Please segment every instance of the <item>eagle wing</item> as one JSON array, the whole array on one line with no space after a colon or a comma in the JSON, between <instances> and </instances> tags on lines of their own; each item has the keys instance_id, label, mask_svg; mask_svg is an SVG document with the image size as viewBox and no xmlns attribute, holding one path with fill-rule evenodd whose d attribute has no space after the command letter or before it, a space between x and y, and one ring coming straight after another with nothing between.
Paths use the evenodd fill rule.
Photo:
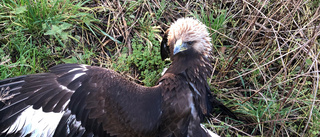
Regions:
<instances>
[{"instance_id":1,"label":"eagle wing","mask_svg":"<svg viewBox=\"0 0 320 137\"><path fill-rule=\"evenodd\" d=\"M63 133L63 130L77 130L78 134L83 134L84 128L86 133L92 133L99 136L109 136L116 135L120 133L124 135L127 133L143 133L147 135L151 135L156 133L149 133L149 131L154 131L153 128L157 128L157 123L160 117L161 111L161 90L160 86L150 87L145 87L134 83L124 78L119 74L111 70L98 67L74 64L65 64L55 66L50 69L50 73L45 73L19 77L16 79L1 81L0 86L1 92L6 93L6 97L5 106L0 109L0 132L7 134L19 130L23 130L26 122L19 119L25 110L42 108L43 112L53 113L61 113L54 129ZM31 131L22 131L25 132L33 132ZM13 124L19 122L21 124ZM63 128L64 126L70 129Z\"/></svg>"}]
</instances>

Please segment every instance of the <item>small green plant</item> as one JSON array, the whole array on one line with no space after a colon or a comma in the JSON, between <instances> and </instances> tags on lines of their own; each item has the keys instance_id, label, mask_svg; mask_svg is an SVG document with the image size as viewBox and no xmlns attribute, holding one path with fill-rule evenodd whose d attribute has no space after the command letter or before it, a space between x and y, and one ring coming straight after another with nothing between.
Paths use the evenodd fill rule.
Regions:
<instances>
[{"instance_id":1,"label":"small green plant","mask_svg":"<svg viewBox=\"0 0 320 137\"><path fill-rule=\"evenodd\" d=\"M2 0L0 4L0 50L3 54L0 55L2 59L0 63L1 79L21 75L30 74L38 72L46 71L48 67L60 62L60 59L67 58L61 61L66 63L70 62L77 63L90 63L87 59L94 55L87 47L78 52L74 52L74 50L78 51L79 46L74 46L74 43L84 45L79 42L80 36L76 35L72 35L72 33L78 30L87 29L95 35L97 35L93 32L102 32L91 23L98 21L93 14L87 13L90 9L82 6L87 2L65 0L67 1L57 0L38 0L34 1L24 0ZM72 45L72 48L65 46L67 45ZM69 56L75 56L70 59Z\"/></svg>"},{"instance_id":2,"label":"small green plant","mask_svg":"<svg viewBox=\"0 0 320 137\"><path fill-rule=\"evenodd\" d=\"M92 51L92 49L90 50L86 48L85 49L84 47L82 52L75 52L74 50L74 56L69 57L71 58L62 59L60 60L65 63L76 64L74 63L79 64L90 64L92 63L90 58L96 54Z\"/></svg>"},{"instance_id":3,"label":"small green plant","mask_svg":"<svg viewBox=\"0 0 320 137\"><path fill-rule=\"evenodd\" d=\"M0 59L1 57L0 66L0 70L1 74L0 79L22 75L30 74L43 71L42 67L46 67L47 66L47 62L45 61L41 61L45 58L48 58L45 60L50 60L47 55L51 54L49 53L47 49L43 47L39 47L35 46L32 42L32 40L27 40L32 38L31 36L27 37L27 35L26 37L22 31L11 37L9 37L10 41L5 45L1 45L0 52Z\"/></svg>"},{"instance_id":4,"label":"small green plant","mask_svg":"<svg viewBox=\"0 0 320 137\"><path fill-rule=\"evenodd\" d=\"M134 34L133 39L132 37L131 43L132 53L129 53L129 50L126 48L122 48L122 52L119 57L114 59L116 63L113 64L113 68L118 71L123 72L132 72L132 70L138 72L139 78L145 85L150 86L154 85L157 81L160 76L160 74L165 66L165 63L162 61L160 53L160 44L159 35L160 30L158 26L152 26L153 20L152 13L146 12L143 17L138 20L139 26L138 30L139 34Z\"/></svg>"},{"instance_id":5,"label":"small green plant","mask_svg":"<svg viewBox=\"0 0 320 137\"><path fill-rule=\"evenodd\" d=\"M113 67L115 70L123 72L124 71L128 72L132 67L137 69L140 73L140 77L139 77L145 85L150 86L154 85L157 81L156 81L160 76L160 74L163 69L165 65L165 63L161 60L160 51L160 41L156 40L153 34L154 33L149 33L148 37L147 37L150 43L146 45L143 44L144 40L137 36L135 36L132 40L132 54L128 55L128 50L129 49L125 48L122 50L122 54L118 59L113 65Z\"/></svg>"},{"instance_id":6,"label":"small green plant","mask_svg":"<svg viewBox=\"0 0 320 137\"><path fill-rule=\"evenodd\" d=\"M1 10L0 15L0 21L6 22L5 23L4 29L9 32L16 32L23 31L27 34L31 34L35 37L42 37L47 35L54 38L52 40L57 40L59 44L65 47L65 42L69 37L74 39L70 34L72 29L72 25L74 28L76 25L81 26L85 26L93 31L91 28L93 26L90 22L99 21L91 14L85 13L88 9L81 7L87 2L75 2L68 0L64 1L60 0L54 0L50 1L44 0L31 1L27 0L19 0L11 1L3 0L1 3L2 7L0 7ZM8 33L9 36L15 33ZM16 27L19 26L19 29Z\"/></svg>"}]
</instances>

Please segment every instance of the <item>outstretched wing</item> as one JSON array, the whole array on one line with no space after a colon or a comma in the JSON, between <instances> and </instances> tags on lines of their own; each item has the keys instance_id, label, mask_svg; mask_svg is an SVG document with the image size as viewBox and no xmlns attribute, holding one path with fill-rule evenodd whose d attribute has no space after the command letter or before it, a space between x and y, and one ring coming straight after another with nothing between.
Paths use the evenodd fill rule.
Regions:
<instances>
[{"instance_id":1,"label":"outstretched wing","mask_svg":"<svg viewBox=\"0 0 320 137\"><path fill-rule=\"evenodd\" d=\"M7 93L4 107L0 109L0 134L10 134L15 132L19 132L25 135L37 132L32 124L37 122L30 123L30 117L22 115L33 115L38 111L47 112L40 115L53 114L57 114L47 121L48 118L38 118L37 120L47 124L43 129L48 131L48 135L52 135L55 130L69 130L76 130L78 135L84 133L106 136L111 135L135 133L139 132L152 135L156 133L148 133L155 128L161 113L161 89L159 86L153 87L144 87L127 80L114 71L98 67L74 64L66 64L62 65L58 65L50 69L50 73L46 73L30 75L23 77L13 78L13 81L19 82L5 82L8 80L0 81L0 87L1 91ZM63 128L64 126L70 129Z\"/></svg>"}]
</instances>

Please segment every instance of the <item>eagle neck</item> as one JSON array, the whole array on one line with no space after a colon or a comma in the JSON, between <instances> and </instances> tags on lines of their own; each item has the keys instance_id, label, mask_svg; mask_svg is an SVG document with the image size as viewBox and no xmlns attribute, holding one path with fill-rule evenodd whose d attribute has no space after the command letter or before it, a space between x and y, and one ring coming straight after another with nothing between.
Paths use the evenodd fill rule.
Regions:
<instances>
[{"instance_id":1,"label":"eagle neck","mask_svg":"<svg viewBox=\"0 0 320 137\"><path fill-rule=\"evenodd\" d=\"M211 96L210 89L207 79L211 75L212 69L211 60L204 56L197 54L193 54L193 56L185 56L181 55L174 57L171 65L166 72L163 77L159 80L165 87L164 91L163 96L164 101L172 99L172 98L176 99L178 94L180 98L187 99L191 104L191 108L195 107L194 111L191 111L192 115L198 115L201 121L204 117L204 116L210 113L212 109L211 103L210 105L209 101ZM190 94L192 98L190 100ZM170 106L172 104L166 104ZM184 90L189 89L191 90Z\"/></svg>"},{"instance_id":2,"label":"eagle neck","mask_svg":"<svg viewBox=\"0 0 320 137\"><path fill-rule=\"evenodd\" d=\"M194 81L196 79L198 79L202 81L200 82L206 81L207 78L210 77L210 76L212 72L212 67L210 59L199 54L179 54L179 55L172 57L173 61L170 67L168 68L167 73L171 73L177 75L182 75L180 74L186 75L187 79Z\"/></svg>"}]
</instances>

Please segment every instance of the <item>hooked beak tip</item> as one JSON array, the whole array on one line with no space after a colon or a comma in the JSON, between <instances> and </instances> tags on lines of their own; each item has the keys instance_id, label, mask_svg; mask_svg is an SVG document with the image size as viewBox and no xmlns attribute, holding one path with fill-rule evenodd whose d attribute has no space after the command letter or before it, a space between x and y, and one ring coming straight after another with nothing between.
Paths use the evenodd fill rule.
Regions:
<instances>
[{"instance_id":1,"label":"hooked beak tip","mask_svg":"<svg viewBox=\"0 0 320 137\"><path fill-rule=\"evenodd\" d=\"M177 41L174 46L174 48L173 55L174 55L180 52L183 45L182 40L180 39L178 40Z\"/></svg>"}]
</instances>

